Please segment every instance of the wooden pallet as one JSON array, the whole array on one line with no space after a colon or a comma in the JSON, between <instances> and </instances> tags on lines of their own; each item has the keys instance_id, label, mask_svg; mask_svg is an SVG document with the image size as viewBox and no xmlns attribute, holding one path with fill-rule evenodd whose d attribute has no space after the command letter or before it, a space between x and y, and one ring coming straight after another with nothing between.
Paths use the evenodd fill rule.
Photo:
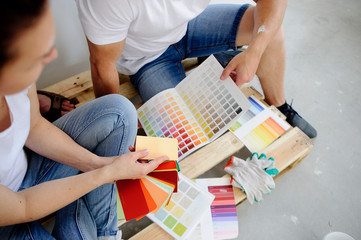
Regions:
<instances>
[{"instance_id":1,"label":"wooden pallet","mask_svg":"<svg viewBox=\"0 0 361 240\"><path fill-rule=\"evenodd\" d=\"M180 162L181 173L190 178L195 178L206 172L245 147L243 143L229 131L214 141L203 147L187 157ZM291 127L288 131L266 148L263 152L269 157L273 157L276 162L276 166L280 173L277 178L301 162L308 154L311 150L313 146L312 140L299 129ZM79 106L95 98L94 97L90 73L90 69L57 83L44 89L45 90L61 94L69 98L76 97L79 101ZM131 239L151 239L156 240L173 239L170 235L157 225L153 223L132 237ZM138 96L137 92L130 82L128 76L120 75L120 94L132 100ZM263 96L251 86L245 86L240 89L248 97L253 95L262 100ZM240 190L235 188L234 190L237 205L241 203L246 199L246 195ZM184 63L185 68L189 69L194 67L198 64L194 59ZM271 106L270 108L282 117L285 118L277 109ZM139 107L142 103L137 103L135 107ZM119 222L120 226L124 222Z\"/></svg>"}]
</instances>

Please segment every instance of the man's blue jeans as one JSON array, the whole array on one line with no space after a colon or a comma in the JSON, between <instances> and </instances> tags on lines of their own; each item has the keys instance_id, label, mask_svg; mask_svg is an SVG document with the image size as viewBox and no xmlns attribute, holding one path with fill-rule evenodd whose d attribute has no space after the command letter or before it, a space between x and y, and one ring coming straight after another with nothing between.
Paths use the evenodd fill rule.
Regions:
<instances>
[{"instance_id":1,"label":"man's blue jeans","mask_svg":"<svg viewBox=\"0 0 361 240\"><path fill-rule=\"evenodd\" d=\"M110 156L121 155L129 151L128 147L134 145L137 128L137 115L134 106L125 98L119 95L109 95L96 99L70 112L53 123L65 132L79 144L94 153L101 156ZM0 239L7 239L114 239L117 232L116 195L115 184L105 184L60 210L56 212L55 225L51 236L38 221L5 227L0 228ZM78 174L81 171L45 158L27 149L28 163L28 170L19 191L44 182Z\"/></svg>"},{"instance_id":2,"label":"man's blue jeans","mask_svg":"<svg viewBox=\"0 0 361 240\"><path fill-rule=\"evenodd\" d=\"M208 56L217 53L222 53L231 49L236 50L237 46L235 45L239 25L244 14L250 5L248 4L241 5L233 4L211 4L198 16L189 22L186 34L180 41L172 45L158 58L146 64L135 74L130 76L132 84L136 87L143 102L145 102L158 93L164 90L174 87L186 77L181 61L188 58ZM218 56L227 62L235 55L226 53Z\"/></svg>"}]
</instances>

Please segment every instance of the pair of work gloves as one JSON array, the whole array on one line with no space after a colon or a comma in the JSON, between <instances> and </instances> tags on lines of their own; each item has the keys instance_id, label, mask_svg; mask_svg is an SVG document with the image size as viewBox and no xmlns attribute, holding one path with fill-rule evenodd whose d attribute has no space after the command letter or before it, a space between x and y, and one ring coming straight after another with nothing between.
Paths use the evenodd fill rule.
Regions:
<instances>
[{"instance_id":1,"label":"pair of work gloves","mask_svg":"<svg viewBox=\"0 0 361 240\"><path fill-rule=\"evenodd\" d=\"M250 157L245 160L232 156L224 168L225 171L232 176L231 181L232 185L241 189L245 192L248 200L250 204L261 201L263 199L262 194L269 194L275 187L275 183L273 177L280 172L275 168L275 162L272 157L268 158L263 153L259 156L257 153L253 153L251 157Z\"/></svg>"}]
</instances>

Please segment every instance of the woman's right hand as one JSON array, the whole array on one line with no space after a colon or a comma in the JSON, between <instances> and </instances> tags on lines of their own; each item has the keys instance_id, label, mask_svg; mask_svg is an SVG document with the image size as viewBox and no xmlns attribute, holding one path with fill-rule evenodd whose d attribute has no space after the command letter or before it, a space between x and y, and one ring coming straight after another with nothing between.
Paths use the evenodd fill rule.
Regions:
<instances>
[{"instance_id":1,"label":"woman's right hand","mask_svg":"<svg viewBox=\"0 0 361 240\"><path fill-rule=\"evenodd\" d=\"M139 162L138 159L143 158L148 155L149 151L147 150L140 150L142 151L137 151L124 154L120 156L112 157L114 159L112 163L103 167L107 175L108 182L111 183L115 182L116 180L127 179L138 179L146 176L150 172L157 168L159 164L167 160L169 160L169 156L162 156L158 158L152 160L148 162Z\"/></svg>"}]
</instances>

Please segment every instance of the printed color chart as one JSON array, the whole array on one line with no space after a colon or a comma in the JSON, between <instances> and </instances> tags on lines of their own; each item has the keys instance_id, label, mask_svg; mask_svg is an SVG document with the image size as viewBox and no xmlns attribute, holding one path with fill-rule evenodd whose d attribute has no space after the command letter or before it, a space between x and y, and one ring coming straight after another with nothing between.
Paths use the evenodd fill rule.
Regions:
<instances>
[{"instance_id":1,"label":"printed color chart","mask_svg":"<svg viewBox=\"0 0 361 240\"><path fill-rule=\"evenodd\" d=\"M238 222L236 206L232 184L231 186L230 182L230 178L229 177L225 178L204 178L196 179L196 183L198 184L215 196L215 198L210 207L208 216L206 213L200 224L188 239L189 240L200 240L223 239L235 239L238 235Z\"/></svg>"},{"instance_id":2,"label":"printed color chart","mask_svg":"<svg viewBox=\"0 0 361 240\"><path fill-rule=\"evenodd\" d=\"M272 111L263 104L257 99L252 96L248 98L252 105L245 114L240 117L232 126L230 129L235 135L238 138L244 143L251 152L260 152L266 147L288 130L290 126L287 122L283 120Z\"/></svg>"},{"instance_id":3,"label":"printed color chart","mask_svg":"<svg viewBox=\"0 0 361 240\"><path fill-rule=\"evenodd\" d=\"M217 138L227 130L242 114L246 112L251 105L247 99L240 90L230 78L222 81L219 78L223 70L223 68L213 56L211 56L205 61L180 83L174 88L163 91L159 93L149 100L138 109L138 117L145 131L148 136L153 136L175 138L178 140L178 155L180 160L195 150Z\"/></svg>"},{"instance_id":4,"label":"printed color chart","mask_svg":"<svg viewBox=\"0 0 361 240\"><path fill-rule=\"evenodd\" d=\"M179 174L178 193L173 193L168 205L160 209L155 214L151 213L147 215L150 219L156 223L176 239L186 239L187 237L197 225L200 221L205 212L209 209L214 197L214 196L207 191L202 189L195 183L183 175Z\"/></svg>"}]
</instances>

